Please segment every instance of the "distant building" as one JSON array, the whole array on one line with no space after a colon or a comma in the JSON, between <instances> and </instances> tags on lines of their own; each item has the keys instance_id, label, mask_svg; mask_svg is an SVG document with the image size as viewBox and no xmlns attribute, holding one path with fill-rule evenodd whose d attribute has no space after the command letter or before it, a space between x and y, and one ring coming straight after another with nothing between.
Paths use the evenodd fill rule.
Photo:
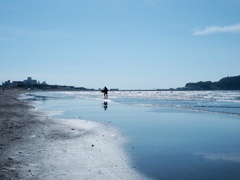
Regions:
<instances>
[{"instance_id":1,"label":"distant building","mask_svg":"<svg viewBox=\"0 0 240 180\"><path fill-rule=\"evenodd\" d=\"M6 80L3 84L2 82L2 86L11 86L11 81L9 80L7 82Z\"/></svg>"},{"instance_id":2,"label":"distant building","mask_svg":"<svg viewBox=\"0 0 240 180\"><path fill-rule=\"evenodd\" d=\"M23 86L25 84L21 81L13 81L11 84L12 88L13 87Z\"/></svg>"},{"instance_id":3,"label":"distant building","mask_svg":"<svg viewBox=\"0 0 240 180\"><path fill-rule=\"evenodd\" d=\"M34 85L38 84L37 81L38 80L35 80L30 77L28 77L28 79L23 81L23 84L28 85Z\"/></svg>"},{"instance_id":4,"label":"distant building","mask_svg":"<svg viewBox=\"0 0 240 180\"><path fill-rule=\"evenodd\" d=\"M12 83L9 79L7 82L6 80L3 84L2 82L2 86L12 87L23 86L24 85L22 81L12 81Z\"/></svg>"},{"instance_id":5,"label":"distant building","mask_svg":"<svg viewBox=\"0 0 240 180\"><path fill-rule=\"evenodd\" d=\"M2 82L2 86L9 87L25 87L34 86L39 87L44 85L45 87L47 84L44 80L41 84L40 81L35 80L30 77L28 77L27 80L21 81L13 81L11 82L10 80L6 81L3 83Z\"/></svg>"}]
</instances>

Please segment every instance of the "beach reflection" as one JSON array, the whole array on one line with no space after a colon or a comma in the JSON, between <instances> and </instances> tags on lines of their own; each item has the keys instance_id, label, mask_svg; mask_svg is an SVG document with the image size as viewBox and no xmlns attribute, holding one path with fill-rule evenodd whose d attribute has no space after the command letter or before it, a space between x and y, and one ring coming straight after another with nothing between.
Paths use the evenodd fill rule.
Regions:
<instances>
[{"instance_id":1,"label":"beach reflection","mask_svg":"<svg viewBox=\"0 0 240 180\"><path fill-rule=\"evenodd\" d=\"M195 153L194 155L198 156L202 156L205 159L215 161L229 161L233 162L238 163L240 162L240 153Z\"/></svg>"},{"instance_id":2,"label":"beach reflection","mask_svg":"<svg viewBox=\"0 0 240 180\"><path fill-rule=\"evenodd\" d=\"M102 105L102 106L104 109L106 111L108 107L108 102L106 101L104 101Z\"/></svg>"}]
</instances>

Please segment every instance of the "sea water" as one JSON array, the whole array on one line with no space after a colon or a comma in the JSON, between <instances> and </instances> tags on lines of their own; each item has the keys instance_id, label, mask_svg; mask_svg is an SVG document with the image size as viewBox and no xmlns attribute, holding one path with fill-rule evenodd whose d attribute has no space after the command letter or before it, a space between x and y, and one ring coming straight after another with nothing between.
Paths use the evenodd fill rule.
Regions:
<instances>
[{"instance_id":1,"label":"sea water","mask_svg":"<svg viewBox=\"0 0 240 180\"><path fill-rule=\"evenodd\" d=\"M35 101L38 109L50 113L53 118L70 119L86 119L110 124L112 126L119 128L123 135L128 137L129 141L125 145L125 149L131 160L131 166L149 178L158 179L240 179L240 91L133 91L109 91L109 99L103 99L103 95L98 91L88 91L74 92L66 91L64 92L42 92L25 94L29 100Z\"/></svg>"}]
</instances>

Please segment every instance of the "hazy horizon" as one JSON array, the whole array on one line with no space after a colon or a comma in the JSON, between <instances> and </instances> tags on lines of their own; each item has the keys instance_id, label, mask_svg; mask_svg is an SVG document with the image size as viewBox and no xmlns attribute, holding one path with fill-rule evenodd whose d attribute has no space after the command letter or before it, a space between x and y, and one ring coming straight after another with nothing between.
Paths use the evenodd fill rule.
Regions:
<instances>
[{"instance_id":1,"label":"hazy horizon","mask_svg":"<svg viewBox=\"0 0 240 180\"><path fill-rule=\"evenodd\" d=\"M9 81L12 83L14 81L20 81L24 82L23 81L28 79L29 78L31 78L31 80L37 80L37 82L41 84L46 83L48 84L46 85L51 85L55 86L53 85L64 86L74 86L76 88L84 88L98 90L104 88L102 87L93 87L95 88L91 87L79 86L75 86L70 84L66 85L67 84L55 84L57 83L50 84L45 81L40 81L42 80L35 79L31 77L29 77L27 78L23 80L6 80ZM141 88L126 88L110 87L109 86L107 87L111 90L115 89L122 90L168 90L180 88L184 88L187 83L198 83L196 82L189 82L185 83L185 85L177 87L178 88L171 88L173 87L165 88L147 88L149 87ZM5 82L7 81L3 81L3 83ZM231 76L226 76L229 77ZM225 78L227 77L222 77ZM213 82L212 80L211 82Z\"/></svg>"}]
</instances>

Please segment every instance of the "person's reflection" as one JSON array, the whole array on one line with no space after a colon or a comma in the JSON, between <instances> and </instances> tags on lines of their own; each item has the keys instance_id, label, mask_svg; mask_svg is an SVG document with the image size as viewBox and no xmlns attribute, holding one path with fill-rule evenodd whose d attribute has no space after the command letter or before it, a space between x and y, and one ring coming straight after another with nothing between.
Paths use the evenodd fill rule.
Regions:
<instances>
[{"instance_id":1,"label":"person's reflection","mask_svg":"<svg viewBox=\"0 0 240 180\"><path fill-rule=\"evenodd\" d=\"M106 101L104 101L103 106L104 110L107 110L108 106L108 102Z\"/></svg>"}]
</instances>

